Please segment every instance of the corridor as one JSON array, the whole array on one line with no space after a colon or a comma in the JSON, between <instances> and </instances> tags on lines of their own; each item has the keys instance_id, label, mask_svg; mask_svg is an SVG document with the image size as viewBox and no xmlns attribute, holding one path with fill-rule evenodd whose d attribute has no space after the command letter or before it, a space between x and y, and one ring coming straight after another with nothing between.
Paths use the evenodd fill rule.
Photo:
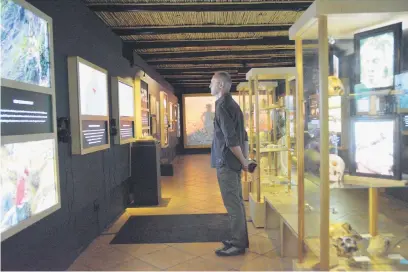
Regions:
<instances>
[{"instance_id":1,"label":"corridor","mask_svg":"<svg viewBox=\"0 0 408 272\"><path fill-rule=\"evenodd\" d=\"M128 271L132 270L155 271L159 270L176 271L223 271L230 270L241 271L291 270L291 260L278 258L276 251L278 246L277 241L269 240L263 229L256 229L250 221L248 227L250 243L250 247L245 255L233 257L217 257L214 252L216 248L220 247L221 243L188 243L166 244L144 244L110 245L111 241L130 216L157 215L226 213L222 200L214 170L210 168L209 155L189 155L178 157L174 162L174 177L162 177L162 194L163 202L160 207L138 208L127 209L118 220L99 237L95 239L71 266L69 270L103 270ZM245 205L248 210L247 201Z\"/></svg>"}]
</instances>

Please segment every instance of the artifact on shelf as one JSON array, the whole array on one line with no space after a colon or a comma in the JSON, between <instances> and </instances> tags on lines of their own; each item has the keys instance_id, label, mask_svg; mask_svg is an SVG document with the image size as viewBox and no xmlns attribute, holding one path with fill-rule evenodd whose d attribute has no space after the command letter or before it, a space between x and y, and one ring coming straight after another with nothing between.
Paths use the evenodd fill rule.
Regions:
<instances>
[{"instance_id":1,"label":"artifact on shelf","mask_svg":"<svg viewBox=\"0 0 408 272\"><path fill-rule=\"evenodd\" d=\"M391 244L391 243L390 239L382 235L377 235L375 236L370 238L369 246L368 246L367 251L371 257L384 257L389 251Z\"/></svg>"},{"instance_id":2,"label":"artifact on shelf","mask_svg":"<svg viewBox=\"0 0 408 272\"><path fill-rule=\"evenodd\" d=\"M329 88L328 93L329 91L329 96L340 96L344 94L344 86L341 80L337 77L333 76L329 76L328 81L329 79Z\"/></svg>"},{"instance_id":3,"label":"artifact on shelf","mask_svg":"<svg viewBox=\"0 0 408 272\"><path fill-rule=\"evenodd\" d=\"M343 159L339 156L334 154L329 154L329 162L330 160L329 168L329 172L330 188L340 188L344 187L344 177L345 163Z\"/></svg>"},{"instance_id":4,"label":"artifact on shelf","mask_svg":"<svg viewBox=\"0 0 408 272\"><path fill-rule=\"evenodd\" d=\"M346 223L336 223L330 225L329 231L329 235L333 245L336 249L338 257L345 257L349 258L353 256L354 253L358 251L358 242L362 240L362 237L353 230L350 224Z\"/></svg>"},{"instance_id":5,"label":"artifact on shelf","mask_svg":"<svg viewBox=\"0 0 408 272\"><path fill-rule=\"evenodd\" d=\"M387 237L383 235L377 235L373 237L370 238L369 247L368 245L367 251L370 255L371 256L375 258L385 257L395 248L402 242L408 240L408 225L404 227L405 233L405 237L402 238L393 244L389 237Z\"/></svg>"}]
</instances>

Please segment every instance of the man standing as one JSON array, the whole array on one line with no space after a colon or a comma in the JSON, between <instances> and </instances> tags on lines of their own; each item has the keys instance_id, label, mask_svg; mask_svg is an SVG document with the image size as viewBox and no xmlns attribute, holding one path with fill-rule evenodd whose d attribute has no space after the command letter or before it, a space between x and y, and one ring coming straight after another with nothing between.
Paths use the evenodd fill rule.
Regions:
<instances>
[{"instance_id":1,"label":"man standing","mask_svg":"<svg viewBox=\"0 0 408 272\"><path fill-rule=\"evenodd\" d=\"M243 156L243 151L245 147L246 133L244 126L244 121L243 114L239 106L234 100L230 94L230 90L232 83L230 75L226 72L216 72L213 77L210 84L211 94L217 98L215 105L214 134L211 153L211 163L212 167L217 169L217 176L224 204L230 219L232 239L227 241L223 241L223 247L215 251L218 256L234 256L244 254L249 245L248 234L247 230L245 208L242 195L241 174L241 170L248 171L248 160Z\"/></svg>"}]
</instances>

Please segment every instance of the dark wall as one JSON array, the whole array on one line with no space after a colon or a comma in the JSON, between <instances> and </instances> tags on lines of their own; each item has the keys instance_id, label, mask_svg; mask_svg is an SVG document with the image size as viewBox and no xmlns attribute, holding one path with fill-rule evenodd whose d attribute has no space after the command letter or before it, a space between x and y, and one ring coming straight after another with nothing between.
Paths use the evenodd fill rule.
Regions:
<instances>
[{"instance_id":1,"label":"dark wall","mask_svg":"<svg viewBox=\"0 0 408 272\"><path fill-rule=\"evenodd\" d=\"M94 153L82 156L71 156L70 144L58 144L61 199L62 208L40 221L6 240L1 244L2 270L65 270L91 241L124 210L126 199L124 182L129 176L129 145L120 146L112 145L109 150ZM52 1L46 0L29 0L29 2L53 18L57 117L69 117L67 57L71 55L81 57L109 71L109 76L133 77L136 72L135 68L131 68L128 61L122 57L122 41L116 36L79 0ZM173 94L169 93L170 101L176 99ZM100 207L94 211L95 205Z\"/></svg>"}]
</instances>

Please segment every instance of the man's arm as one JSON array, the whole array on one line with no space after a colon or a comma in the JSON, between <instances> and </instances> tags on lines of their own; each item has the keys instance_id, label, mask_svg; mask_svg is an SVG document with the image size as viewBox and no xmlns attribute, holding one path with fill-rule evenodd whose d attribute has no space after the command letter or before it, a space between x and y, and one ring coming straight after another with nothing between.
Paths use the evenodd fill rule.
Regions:
<instances>
[{"instance_id":1,"label":"man's arm","mask_svg":"<svg viewBox=\"0 0 408 272\"><path fill-rule=\"evenodd\" d=\"M223 107L219 107L219 109L220 127L223 133L225 140L227 146L240 162L243 167L243 168L246 172L248 169L248 163L243 153L239 143L237 135L235 130L234 123L232 119L228 113Z\"/></svg>"}]
</instances>

